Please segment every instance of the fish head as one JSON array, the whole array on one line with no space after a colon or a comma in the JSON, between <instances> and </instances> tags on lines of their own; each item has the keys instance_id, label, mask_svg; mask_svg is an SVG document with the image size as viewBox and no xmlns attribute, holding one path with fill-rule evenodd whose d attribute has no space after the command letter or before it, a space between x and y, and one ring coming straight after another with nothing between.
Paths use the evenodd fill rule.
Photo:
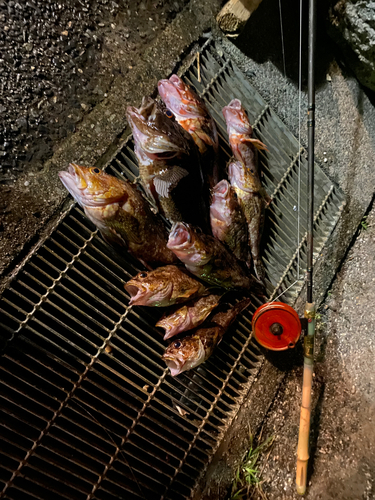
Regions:
<instances>
[{"instance_id":1,"label":"fish head","mask_svg":"<svg viewBox=\"0 0 375 500\"><path fill-rule=\"evenodd\" d=\"M191 225L181 222L176 222L172 227L169 236L167 246L180 260L186 264L188 263L193 265L196 264L200 265L205 263L206 257L206 251L204 246L197 236L196 231Z\"/></svg>"},{"instance_id":2,"label":"fish head","mask_svg":"<svg viewBox=\"0 0 375 500\"><path fill-rule=\"evenodd\" d=\"M168 272L164 269L169 266L165 266L164 268L159 268L152 271L141 271L133 278L125 284L126 291L130 294L131 298L129 305L157 306L164 305L166 301L168 301L172 294L173 289L173 285L169 278Z\"/></svg>"},{"instance_id":3,"label":"fish head","mask_svg":"<svg viewBox=\"0 0 375 500\"><path fill-rule=\"evenodd\" d=\"M126 202L128 195L128 186L125 180L120 180L113 176L107 174L97 167L86 167L71 163L66 171L60 171L58 174L60 179L66 188L78 203L83 207L101 207L118 202Z\"/></svg>"},{"instance_id":4,"label":"fish head","mask_svg":"<svg viewBox=\"0 0 375 500\"><path fill-rule=\"evenodd\" d=\"M247 166L241 162L237 161L232 161L228 167L228 176L230 180L231 185L235 188L239 189L246 192L257 192L261 189L261 185L257 171L253 168Z\"/></svg>"},{"instance_id":5,"label":"fish head","mask_svg":"<svg viewBox=\"0 0 375 500\"><path fill-rule=\"evenodd\" d=\"M252 135L253 130L249 122L248 116L239 99L233 99L228 105L223 108L222 112L224 116L227 125L228 135L230 136L234 134L241 135Z\"/></svg>"},{"instance_id":6,"label":"fish head","mask_svg":"<svg viewBox=\"0 0 375 500\"><path fill-rule=\"evenodd\" d=\"M189 153L189 142L183 132L179 129L179 125L175 122L173 113L165 109L162 104L148 97L144 97L140 108L129 106L127 109L126 114L128 121L131 126L135 143L150 159L155 160L170 159L180 155Z\"/></svg>"},{"instance_id":7,"label":"fish head","mask_svg":"<svg viewBox=\"0 0 375 500\"><path fill-rule=\"evenodd\" d=\"M181 78L176 75L172 75L169 79L160 80L158 84L158 90L161 97L168 109L176 116L178 120L185 120L200 117L206 117L208 114L206 107L202 101L192 90L189 86L185 84Z\"/></svg>"},{"instance_id":8,"label":"fish head","mask_svg":"<svg viewBox=\"0 0 375 500\"><path fill-rule=\"evenodd\" d=\"M202 342L200 339L193 336L189 336L180 340L176 340L169 345L162 357L170 370L171 375L174 376L178 375L183 372L194 368L200 364L205 360L206 356L205 350Z\"/></svg>"}]
</instances>

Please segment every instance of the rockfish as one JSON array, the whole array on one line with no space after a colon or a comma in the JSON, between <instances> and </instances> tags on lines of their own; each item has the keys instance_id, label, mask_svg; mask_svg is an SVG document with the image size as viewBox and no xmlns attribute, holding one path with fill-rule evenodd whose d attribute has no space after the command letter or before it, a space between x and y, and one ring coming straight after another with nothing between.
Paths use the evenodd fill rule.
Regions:
<instances>
[{"instance_id":1,"label":"rockfish","mask_svg":"<svg viewBox=\"0 0 375 500\"><path fill-rule=\"evenodd\" d=\"M181 269L173 265L169 265L147 272L141 272L125 284L125 288L131 296L130 305L140 305L147 306L164 307L189 301L208 292L204 286Z\"/></svg>"},{"instance_id":2,"label":"rockfish","mask_svg":"<svg viewBox=\"0 0 375 500\"><path fill-rule=\"evenodd\" d=\"M165 109L164 105L150 98L144 97L140 108L127 107L127 119L132 129L135 146L135 151L139 165L140 178L147 194L153 199L161 212L171 222L186 220L204 228L208 228L208 210L203 193L204 188L198 153L195 145L189 134L178 125L170 111Z\"/></svg>"},{"instance_id":3,"label":"rockfish","mask_svg":"<svg viewBox=\"0 0 375 500\"><path fill-rule=\"evenodd\" d=\"M165 328L165 333L164 340L165 340L185 331L190 330L200 325L209 315L219 303L220 295L208 295L197 299L194 302L186 304L181 307L178 307L174 312L164 316L156 325L157 327Z\"/></svg>"},{"instance_id":4,"label":"rockfish","mask_svg":"<svg viewBox=\"0 0 375 500\"><path fill-rule=\"evenodd\" d=\"M175 376L196 367L208 359L211 355L214 349L219 343L230 325L235 319L238 314L250 304L250 299L245 299L226 311L217 313L206 327L196 330L193 334L182 339L176 340L169 345L162 357L170 370L171 375Z\"/></svg>"},{"instance_id":5,"label":"rockfish","mask_svg":"<svg viewBox=\"0 0 375 500\"><path fill-rule=\"evenodd\" d=\"M216 126L205 104L180 77L174 74L168 79L160 80L158 84L158 90L161 97L167 107L174 115L178 123L191 135L199 149L200 153L204 155L203 166L207 181L211 189L216 185L219 180L219 170L218 155L219 149L218 136Z\"/></svg>"},{"instance_id":6,"label":"rockfish","mask_svg":"<svg viewBox=\"0 0 375 500\"><path fill-rule=\"evenodd\" d=\"M177 223L172 226L167 245L184 264L191 273L212 285L222 287L228 290L232 289L241 288L249 289L253 285L253 280L248 276L239 262L233 254L227 250L223 243L211 236L202 233L187 224L181 223Z\"/></svg>"},{"instance_id":7,"label":"rockfish","mask_svg":"<svg viewBox=\"0 0 375 500\"><path fill-rule=\"evenodd\" d=\"M265 145L260 141L252 137L253 130L250 124L246 113L238 99L233 99L229 105L223 108L223 114L226 121L230 144L234 155L237 161L232 161L228 168L228 178L235 191L248 225L249 244L257 278L263 281L265 273L260 254L260 243L264 222L264 217L265 207L269 204L270 200L261 183L258 168L258 150L267 149Z\"/></svg>"},{"instance_id":8,"label":"rockfish","mask_svg":"<svg viewBox=\"0 0 375 500\"><path fill-rule=\"evenodd\" d=\"M97 226L105 240L109 243L126 247L129 252L147 266L153 266L163 264L171 264L177 260L172 252L166 247L167 239L167 231L162 222L151 210L149 204L135 186L128 181L116 178L95 167L85 167L70 163L68 171L62 171L58 174L65 187L84 210L87 217Z\"/></svg>"},{"instance_id":9,"label":"rockfish","mask_svg":"<svg viewBox=\"0 0 375 500\"><path fill-rule=\"evenodd\" d=\"M234 188L226 180L222 180L214 187L210 209L210 214L212 233L216 238L224 243L227 247L239 260L245 262L249 268L251 264L251 257L248 242L248 236L247 223L236 195Z\"/></svg>"}]
</instances>

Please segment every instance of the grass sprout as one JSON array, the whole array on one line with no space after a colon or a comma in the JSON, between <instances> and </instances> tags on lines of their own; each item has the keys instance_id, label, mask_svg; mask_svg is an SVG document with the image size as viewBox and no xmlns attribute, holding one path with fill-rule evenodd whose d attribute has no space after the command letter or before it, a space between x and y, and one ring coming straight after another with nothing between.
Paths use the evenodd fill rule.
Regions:
<instances>
[{"instance_id":1,"label":"grass sprout","mask_svg":"<svg viewBox=\"0 0 375 500\"><path fill-rule=\"evenodd\" d=\"M258 467L258 462L260 455L270 449L276 436L269 437L256 447L254 447L254 443L253 436L250 436L250 447L245 456L243 461L237 470L232 485L230 496L230 500L246 500L252 497L256 488L262 498L266 498L261 488L261 472Z\"/></svg>"},{"instance_id":2,"label":"grass sprout","mask_svg":"<svg viewBox=\"0 0 375 500\"><path fill-rule=\"evenodd\" d=\"M367 216L364 216L361 221L361 225L363 229L363 230L367 230L369 226L369 224L367 220Z\"/></svg>"}]
</instances>

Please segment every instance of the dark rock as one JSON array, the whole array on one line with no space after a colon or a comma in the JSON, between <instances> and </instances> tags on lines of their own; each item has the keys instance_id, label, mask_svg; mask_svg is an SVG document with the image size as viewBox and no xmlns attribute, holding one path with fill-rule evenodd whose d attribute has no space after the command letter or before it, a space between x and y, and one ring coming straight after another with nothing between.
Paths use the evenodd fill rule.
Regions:
<instances>
[{"instance_id":1,"label":"dark rock","mask_svg":"<svg viewBox=\"0 0 375 500\"><path fill-rule=\"evenodd\" d=\"M359 81L370 89L375 90L375 3L364 0L360 0L353 2L346 0L339 0L330 10L328 33L341 48L349 65L354 72Z\"/></svg>"}]
</instances>

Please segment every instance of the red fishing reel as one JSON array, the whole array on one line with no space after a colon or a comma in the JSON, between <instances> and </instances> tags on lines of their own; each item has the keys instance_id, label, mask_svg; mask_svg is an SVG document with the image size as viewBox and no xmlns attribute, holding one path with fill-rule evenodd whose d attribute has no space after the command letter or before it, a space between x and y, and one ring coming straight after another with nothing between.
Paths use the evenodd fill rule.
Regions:
<instances>
[{"instance_id":1,"label":"red fishing reel","mask_svg":"<svg viewBox=\"0 0 375 500\"><path fill-rule=\"evenodd\" d=\"M291 306L281 302L271 302L263 305L257 309L253 316L252 323L252 329L255 337L259 344L268 349L278 351L289 349L295 346L300 336L302 328L299 316Z\"/></svg>"}]
</instances>

